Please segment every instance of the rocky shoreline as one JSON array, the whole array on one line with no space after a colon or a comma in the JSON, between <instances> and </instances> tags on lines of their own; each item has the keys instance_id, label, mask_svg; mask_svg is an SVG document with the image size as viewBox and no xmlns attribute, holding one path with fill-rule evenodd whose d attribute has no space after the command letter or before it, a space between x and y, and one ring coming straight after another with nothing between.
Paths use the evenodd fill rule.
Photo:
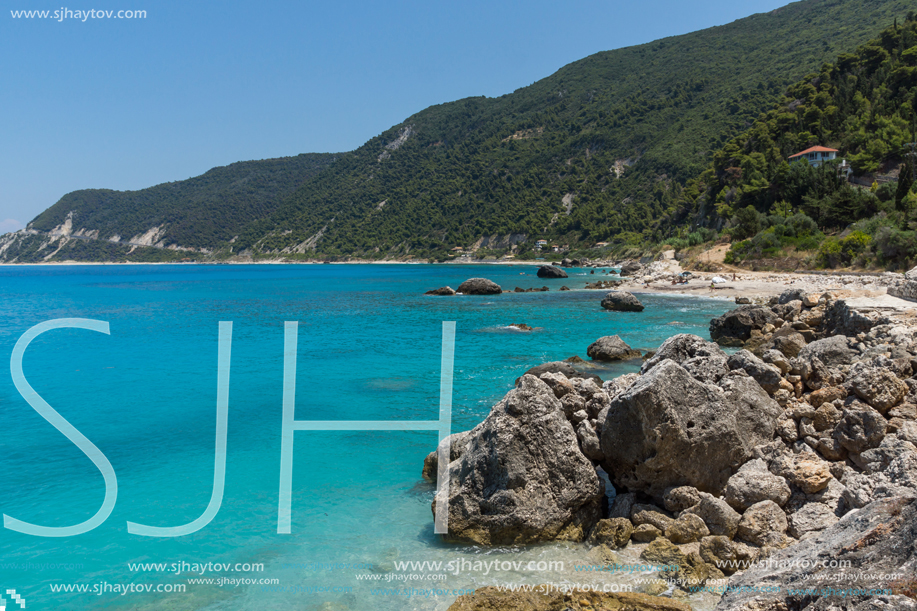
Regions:
<instances>
[{"instance_id":1,"label":"rocky shoreline","mask_svg":"<svg viewBox=\"0 0 917 611\"><path fill-rule=\"evenodd\" d=\"M813 294L795 288L764 304L742 306L711 321L711 342L690 334L671 337L636 372L602 383L555 368L526 373L475 429L451 435L448 541L493 545L564 541L583 542L614 564L616 550L640 545L642 561L668 567L642 588L647 600L622 602L620 597L586 607L562 597L538 602L484 590L458 599L452 609L675 608L655 605L690 603L696 591L723 593L717 611L917 609L917 351L917 318L912 310L856 309L832 293ZM638 357L608 337L600 352ZM436 454L425 460L424 476L436 478ZM849 561L841 578L831 560ZM606 478L618 493L610 501Z\"/></svg>"}]
</instances>

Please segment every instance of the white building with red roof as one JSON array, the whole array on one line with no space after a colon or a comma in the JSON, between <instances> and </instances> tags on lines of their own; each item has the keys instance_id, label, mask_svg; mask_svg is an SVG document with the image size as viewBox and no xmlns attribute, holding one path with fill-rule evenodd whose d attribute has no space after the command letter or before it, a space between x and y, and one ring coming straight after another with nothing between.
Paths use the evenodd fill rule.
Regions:
<instances>
[{"instance_id":1,"label":"white building with red roof","mask_svg":"<svg viewBox=\"0 0 917 611\"><path fill-rule=\"evenodd\" d=\"M791 162L804 157L813 167L817 167L823 162L836 159L836 156L839 151L836 149L819 146L813 146L789 157Z\"/></svg>"}]
</instances>

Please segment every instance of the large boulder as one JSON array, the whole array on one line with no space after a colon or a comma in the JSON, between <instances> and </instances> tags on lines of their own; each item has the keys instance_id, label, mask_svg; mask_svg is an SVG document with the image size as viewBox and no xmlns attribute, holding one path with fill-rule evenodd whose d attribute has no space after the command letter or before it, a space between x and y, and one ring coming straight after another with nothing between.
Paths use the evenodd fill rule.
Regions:
<instances>
[{"instance_id":1,"label":"large boulder","mask_svg":"<svg viewBox=\"0 0 917 611\"><path fill-rule=\"evenodd\" d=\"M729 478L724 493L724 500L731 506L741 512L758 503L765 500L775 502L778 506L782 506L790 499L791 491L786 479L770 472L764 460L760 459L755 459L744 464L735 475Z\"/></svg>"},{"instance_id":2,"label":"large boulder","mask_svg":"<svg viewBox=\"0 0 917 611\"><path fill-rule=\"evenodd\" d=\"M763 361L747 350L740 350L728 358L727 364L731 371L740 369L744 371L758 382L768 393L773 394L780 389L783 380L780 369L774 365L768 364Z\"/></svg>"},{"instance_id":3,"label":"large boulder","mask_svg":"<svg viewBox=\"0 0 917 611\"><path fill-rule=\"evenodd\" d=\"M787 517L783 510L775 503L769 500L764 500L753 505L746 510L739 523L736 536L741 539L758 546L777 546L782 547L788 527Z\"/></svg>"},{"instance_id":4,"label":"large boulder","mask_svg":"<svg viewBox=\"0 0 917 611\"><path fill-rule=\"evenodd\" d=\"M617 361L635 359L641 357L641 352L632 348L617 335L601 337L587 348L587 355L594 360L599 361Z\"/></svg>"},{"instance_id":5,"label":"large boulder","mask_svg":"<svg viewBox=\"0 0 917 611\"><path fill-rule=\"evenodd\" d=\"M852 309L842 300L837 300L827 306L823 323L823 329L826 336L839 335L854 337L861 333L867 333L879 322L868 317L856 310Z\"/></svg>"},{"instance_id":6,"label":"large boulder","mask_svg":"<svg viewBox=\"0 0 917 611\"><path fill-rule=\"evenodd\" d=\"M537 276L541 278L548 278L552 279L561 278L567 278L568 274L564 270L552 265L545 265L539 267L537 271Z\"/></svg>"},{"instance_id":7,"label":"large boulder","mask_svg":"<svg viewBox=\"0 0 917 611\"><path fill-rule=\"evenodd\" d=\"M685 510L685 512L695 514L703 520L712 535L725 536L731 539L735 536L742 516L729 506L726 502L707 493L701 493L699 503Z\"/></svg>"},{"instance_id":8,"label":"large boulder","mask_svg":"<svg viewBox=\"0 0 917 611\"><path fill-rule=\"evenodd\" d=\"M818 358L826 367L837 367L851 364L856 354L849 346L847 337L842 335L835 335L809 343L800 350L797 356L800 362L809 363L814 358Z\"/></svg>"},{"instance_id":9,"label":"large boulder","mask_svg":"<svg viewBox=\"0 0 917 611\"><path fill-rule=\"evenodd\" d=\"M717 385L698 381L683 367L670 358L652 367L627 390L612 401L602 428L601 444L605 460L601 464L616 485L632 491L641 491L659 499L669 487L691 485L702 491L720 494L732 474L753 456L753 448L771 441L782 409L752 378L734 372L723 377Z\"/></svg>"},{"instance_id":10,"label":"large boulder","mask_svg":"<svg viewBox=\"0 0 917 611\"><path fill-rule=\"evenodd\" d=\"M605 309L615 311L639 312L645 309L643 305L635 296L628 292L624 291L613 291L606 294L601 302L601 306Z\"/></svg>"},{"instance_id":11,"label":"large boulder","mask_svg":"<svg viewBox=\"0 0 917 611\"><path fill-rule=\"evenodd\" d=\"M715 343L709 342L695 335L687 334L678 334L667 339L650 358L645 361L641 368L641 373L646 373L660 363L666 360L671 360L685 368L697 381L713 383L718 382L729 370L727 366L727 356Z\"/></svg>"},{"instance_id":12,"label":"large boulder","mask_svg":"<svg viewBox=\"0 0 917 611\"><path fill-rule=\"evenodd\" d=\"M890 286L888 289L888 294L899 298L911 301L917 301L917 266L906 273L904 281L899 286Z\"/></svg>"},{"instance_id":13,"label":"large boulder","mask_svg":"<svg viewBox=\"0 0 917 611\"><path fill-rule=\"evenodd\" d=\"M627 261L622 264L620 268L619 275L623 277L630 276L634 276L639 274L643 267L641 264L635 261Z\"/></svg>"},{"instance_id":14,"label":"large boulder","mask_svg":"<svg viewBox=\"0 0 917 611\"><path fill-rule=\"evenodd\" d=\"M502 288L497 284L490 280L483 278L472 278L461 283L457 289L457 292L466 295L490 295L502 293Z\"/></svg>"},{"instance_id":15,"label":"large boulder","mask_svg":"<svg viewBox=\"0 0 917 611\"><path fill-rule=\"evenodd\" d=\"M711 320L709 331L712 339L722 345L740 346L746 341L750 339L752 330L762 330L766 324L772 324L778 318L771 309L765 306L755 305L744 305Z\"/></svg>"},{"instance_id":16,"label":"large boulder","mask_svg":"<svg viewBox=\"0 0 917 611\"><path fill-rule=\"evenodd\" d=\"M858 397L883 414L900 403L908 392L908 387L891 372L883 368L874 367L864 362L859 362L850 369L850 386Z\"/></svg>"},{"instance_id":17,"label":"large boulder","mask_svg":"<svg viewBox=\"0 0 917 611\"><path fill-rule=\"evenodd\" d=\"M519 544L553 540L582 541L601 517L605 489L591 462L580 451L576 433L564 414L560 403L549 386L534 376L526 375L491 411L485 420L475 429L460 458L449 465L448 531L447 540L472 542L484 545ZM447 502L440 491L433 504Z\"/></svg>"}]
</instances>

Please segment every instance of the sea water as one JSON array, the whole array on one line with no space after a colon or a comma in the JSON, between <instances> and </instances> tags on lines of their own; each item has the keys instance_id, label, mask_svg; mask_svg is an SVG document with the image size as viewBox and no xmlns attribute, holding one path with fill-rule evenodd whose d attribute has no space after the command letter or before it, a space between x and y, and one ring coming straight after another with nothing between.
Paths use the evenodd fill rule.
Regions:
<instances>
[{"instance_id":1,"label":"sea water","mask_svg":"<svg viewBox=\"0 0 917 611\"><path fill-rule=\"evenodd\" d=\"M492 548L442 543L433 532L432 499L435 486L420 477L423 458L436 447L436 432L295 432L291 534L277 534L285 321L298 321L296 420L436 420L439 416L442 321L456 322L452 431L464 431L479 423L526 369L544 362L585 355L587 346L601 336L618 334L634 348L653 349L672 334L694 333L708 338L708 321L731 307L725 301L690 297L640 295L647 309L640 313L607 312L599 306L602 291L579 290L600 276L578 268L562 281L537 279L532 266L362 265L0 266L0 354L6 363L18 338L34 324L63 317L107 321L111 334L62 328L38 335L25 353L22 370L37 393L101 450L117 474L117 504L106 521L86 534L60 538L38 537L0 528L0 593L14 589L30 609L323 610L447 609L459 592L487 585L585 581L572 567L575 562L591 562L583 545L569 544ZM82 523L99 509L106 491L103 478L91 461L21 398L5 365L0 380L0 509L5 516L46 527ZM198 519L210 501L214 475L218 322L233 321L225 491L219 512L205 528L180 538L152 538L127 533L127 521L153 526L178 526ZM507 289L551 286L551 292L442 297L424 296L426 290L457 284L470 277L488 277ZM595 369L605 380L637 369L640 361ZM531 333L507 328L516 322L536 327ZM406 568L401 562L443 562Z\"/></svg>"}]
</instances>

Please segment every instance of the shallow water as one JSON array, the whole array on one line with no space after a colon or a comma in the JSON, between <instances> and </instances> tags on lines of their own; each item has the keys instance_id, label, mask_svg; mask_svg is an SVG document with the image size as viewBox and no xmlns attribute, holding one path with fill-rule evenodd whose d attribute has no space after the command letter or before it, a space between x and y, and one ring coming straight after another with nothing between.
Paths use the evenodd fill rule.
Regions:
<instances>
[{"instance_id":1,"label":"shallow water","mask_svg":"<svg viewBox=\"0 0 917 611\"><path fill-rule=\"evenodd\" d=\"M105 523L88 533L69 538L43 538L0 529L0 586L23 595L30 609L326 609L445 609L456 597L450 590L499 583L578 582L583 576L571 567L587 556L583 546L565 544L513 549L486 549L442 544L434 535L430 504L434 487L419 478L423 457L436 446L435 432L296 432L294 446L292 534L277 535L284 321L299 320L296 418L326 420L432 420L438 418L441 321L456 321L453 432L472 428L528 367L576 355L585 358L586 347L599 336L618 334L635 348L651 349L676 332L707 336L709 319L730 308L723 300L641 295L647 309L639 314L606 312L598 306L603 291L556 292L563 283L576 290L599 276L578 270L562 281L536 278L535 267L399 265L233 266L0 267L0 342L5 359L22 333L37 323L56 318L80 317L108 321L111 335L73 329L52 330L33 340L22 365L32 387L104 453L118 476L117 504ZM35 524L60 527L81 522L97 511L105 491L97 468L20 397L7 373L0 377L0 448L5 469L0 484L3 514ZM126 521L169 527L194 521L208 504L213 481L218 321L233 321L225 495L219 513L206 528L185 537L159 539L128 534ZM394 562L483 560L564 561L565 569L492 571L398 570ZM490 277L506 289L551 286L552 292L490 296L429 297L423 291L476 276ZM263 570L174 572L172 563L263 563ZM118 593L116 583L186 588L184 592ZM188 578L278 580L272 584L188 583ZM637 369L638 362L596 369L606 379ZM62 583L88 587L87 593L52 592ZM129 563L166 563L164 570L132 570ZM528 333L505 328L521 322L541 329ZM429 587L451 592L430 595Z\"/></svg>"}]
</instances>

